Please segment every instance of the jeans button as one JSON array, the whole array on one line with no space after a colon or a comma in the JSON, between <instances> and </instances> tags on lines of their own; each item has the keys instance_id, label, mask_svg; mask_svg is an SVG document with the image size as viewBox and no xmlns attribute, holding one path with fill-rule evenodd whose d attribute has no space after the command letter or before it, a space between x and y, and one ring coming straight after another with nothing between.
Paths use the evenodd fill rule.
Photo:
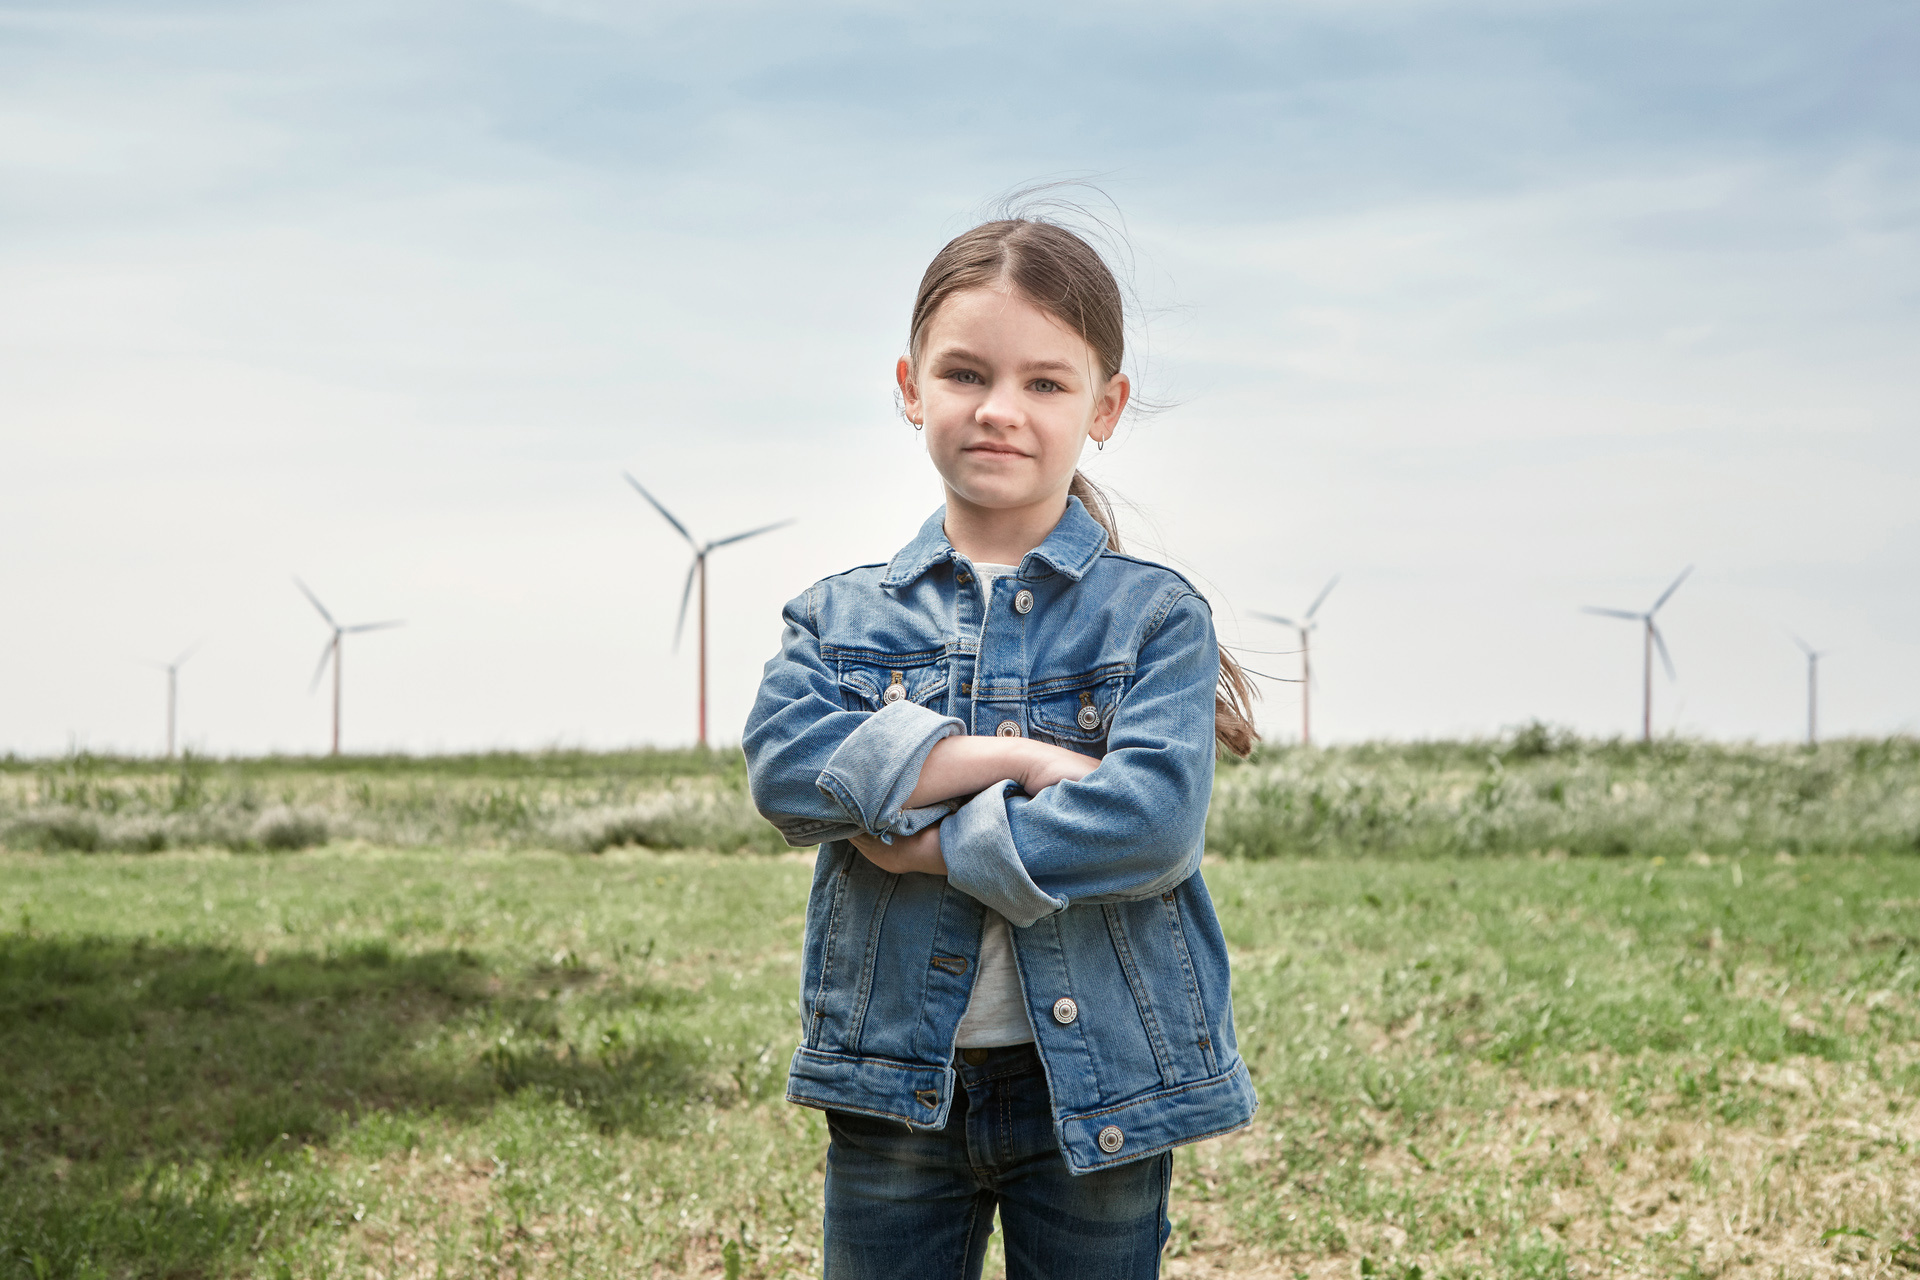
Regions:
<instances>
[{"instance_id":1,"label":"jeans button","mask_svg":"<svg viewBox=\"0 0 1920 1280\"><path fill-rule=\"evenodd\" d=\"M983 1064L987 1061L989 1054L988 1049L981 1047L970 1047L962 1051L963 1060L969 1065L978 1066Z\"/></svg>"},{"instance_id":2,"label":"jeans button","mask_svg":"<svg viewBox=\"0 0 1920 1280\"><path fill-rule=\"evenodd\" d=\"M1052 1015L1058 1024L1065 1026L1072 1023L1077 1019L1078 1009L1076 1001L1069 997L1061 997L1052 1005Z\"/></svg>"},{"instance_id":3,"label":"jeans button","mask_svg":"<svg viewBox=\"0 0 1920 1280\"><path fill-rule=\"evenodd\" d=\"M1013 738L1022 736L1020 725L1014 720L1004 720L997 725L995 732L997 736Z\"/></svg>"},{"instance_id":4,"label":"jeans button","mask_svg":"<svg viewBox=\"0 0 1920 1280\"><path fill-rule=\"evenodd\" d=\"M1016 593L1013 599L1013 607L1017 613L1024 615L1030 612L1034 605L1034 597L1030 590L1022 589Z\"/></svg>"},{"instance_id":5,"label":"jeans button","mask_svg":"<svg viewBox=\"0 0 1920 1280\"><path fill-rule=\"evenodd\" d=\"M1119 1151L1124 1144L1125 1139L1123 1133L1118 1127L1110 1125L1101 1129L1097 1136L1097 1142L1101 1150L1109 1155Z\"/></svg>"}]
</instances>

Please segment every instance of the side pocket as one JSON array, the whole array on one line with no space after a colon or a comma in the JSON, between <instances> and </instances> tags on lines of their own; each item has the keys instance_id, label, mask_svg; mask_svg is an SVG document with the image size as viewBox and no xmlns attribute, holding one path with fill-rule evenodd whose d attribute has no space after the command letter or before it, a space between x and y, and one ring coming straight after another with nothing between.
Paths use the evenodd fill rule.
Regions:
<instances>
[{"instance_id":1,"label":"side pocket","mask_svg":"<svg viewBox=\"0 0 1920 1280\"><path fill-rule=\"evenodd\" d=\"M803 1043L812 1048L819 1048L828 1017L837 950L848 892L851 867L850 859L858 854L843 842L839 847L837 863L830 876L830 890L819 948L817 977L806 997L804 1012Z\"/></svg>"},{"instance_id":2,"label":"side pocket","mask_svg":"<svg viewBox=\"0 0 1920 1280\"><path fill-rule=\"evenodd\" d=\"M1209 1029L1205 1010L1184 928L1183 918L1179 903L1180 889L1165 892L1161 899L1167 918L1171 939L1177 954L1181 975L1189 1000L1192 1018L1190 1039L1201 1055L1205 1075L1209 1077L1218 1074L1217 1058Z\"/></svg>"}]
</instances>

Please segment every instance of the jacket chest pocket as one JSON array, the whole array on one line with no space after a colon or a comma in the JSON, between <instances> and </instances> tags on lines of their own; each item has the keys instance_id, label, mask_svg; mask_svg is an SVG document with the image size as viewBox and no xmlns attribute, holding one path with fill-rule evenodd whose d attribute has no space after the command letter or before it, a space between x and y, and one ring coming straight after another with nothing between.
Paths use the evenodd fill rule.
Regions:
<instances>
[{"instance_id":1,"label":"jacket chest pocket","mask_svg":"<svg viewBox=\"0 0 1920 1280\"><path fill-rule=\"evenodd\" d=\"M1099 757L1105 754L1112 719L1127 685L1125 675L1095 672L1083 677L1047 681L1032 687L1029 696L1029 717L1031 736L1080 753Z\"/></svg>"},{"instance_id":2,"label":"jacket chest pocket","mask_svg":"<svg viewBox=\"0 0 1920 1280\"><path fill-rule=\"evenodd\" d=\"M945 663L939 660L929 661L925 655L914 655L913 661L880 659L842 660L839 666L839 680L844 707L856 711L876 711L895 702L906 700L941 711L945 711L945 697L949 681Z\"/></svg>"}]
</instances>

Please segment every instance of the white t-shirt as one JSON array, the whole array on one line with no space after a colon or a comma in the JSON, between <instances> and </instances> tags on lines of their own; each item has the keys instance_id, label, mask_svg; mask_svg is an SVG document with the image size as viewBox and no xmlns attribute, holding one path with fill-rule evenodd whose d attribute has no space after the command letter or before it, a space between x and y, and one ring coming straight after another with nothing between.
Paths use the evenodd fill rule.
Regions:
<instances>
[{"instance_id":1,"label":"white t-shirt","mask_svg":"<svg viewBox=\"0 0 1920 1280\"><path fill-rule=\"evenodd\" d=\"M969 1002L957 1029L956 1047L998 1047L1032 1042L1034 1038L1011 940L1010 925L1006 918L991 909L986 909L977 970ZM975 564L984 596L991 600L993 579L1018 572L1014 565Z\"/></svg>"}]
</instances>

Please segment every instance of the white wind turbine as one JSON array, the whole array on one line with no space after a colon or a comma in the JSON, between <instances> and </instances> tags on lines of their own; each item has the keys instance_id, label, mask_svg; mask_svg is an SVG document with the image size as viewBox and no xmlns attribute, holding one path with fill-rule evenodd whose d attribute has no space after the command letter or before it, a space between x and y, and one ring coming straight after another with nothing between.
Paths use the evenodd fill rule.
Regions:
<instances>
[{"instance_id":1,"label":"white wind turbine","mask_svg":"<svg viewBox=\"0 0 1920 1280\"><path fill-rule=\"evenodd\" d=\"M1310 723L1310 698L1311 686L1310 653L1310 635L1317 627L1315 615L1341 577L1337 573L1323 588L1299 621L1284 616L1255 612L1256 617L1295 629L1299 636L1301 660L1302 724L1301 743L1305 746L1311 746Z\"/></svg>"},{"instance_id":2,"label":"white wind turbine","mask_svg":"<svg viewBox=\"0 0 1920 1280\"><path fill-rule=\"evenodd\" d=\"M1827 655L1827 651L1816 651L1797 635L1792 635L1792 639L1805 655L1808 663L1807 676L1808 701L1807 706L1807 740L1809 745L1817 744L1817 676L1819 659Z\"/></svg>"},{"instance_id":3,"label":"white wind turbine","mask_svg":"<svg viewBox=\"0 0 1920 1280\"><path fill-rule=\"evenodd\" d=\"M1675 678L1674 666L1654 619L1656 614L1694 569L1691 565L1686 567L1646 612L1637 612L1601 607L1585 607L1583 611L1592 614L1636 621L1642 624L1644 629L1643 712L1643 741L1651 743L1652 737L1652 669L1653 655L1656 647L1670 681Z\"/></svg>"},{"instance_id":4,"label":"white wind turbine","mask_svg":"<svg viewBox=\"0 0 1920 1280\"><path fill-rule=\"evenodd\" d=\"M333 695L331 755L340 755L341 726L341 661L344 635L361 633L403 626L403 620L393 620L344 626L338 623L307 586L296 576L293 582L313 605L332 630L332 636L324 648L309 691L316 688L330 661L333 668Z\"/></svg>"},{"instance_id":5,"label":"white wind turbine","mask_svg":"<svg viewBox=\"0 0 1920 1280\"><path fill-rule=\"evenodd\" d=\"M167 673L166 755L168 759L174 758L176 750L177 672L186 660L196 652L201 642L197 641L169 663L152 662L147 664Z\"/></svg>"},{"instance_id":6,"label":"white wind turbine","mask_svg":"<svg viewBox=\"0 0 1920 1280\"><path fill-rule=\"evenodd\" d=\"M624 479L693 547L694 556L685 584L675 631L676 650L683 629L690 597L697 577L699 582L698 741L703 748L707 743L707 558L710 552L724 546L734 544L793 523L792 518L723 538L702 543L630 474L623 472Z\"/></svg>"}]
</instances>

